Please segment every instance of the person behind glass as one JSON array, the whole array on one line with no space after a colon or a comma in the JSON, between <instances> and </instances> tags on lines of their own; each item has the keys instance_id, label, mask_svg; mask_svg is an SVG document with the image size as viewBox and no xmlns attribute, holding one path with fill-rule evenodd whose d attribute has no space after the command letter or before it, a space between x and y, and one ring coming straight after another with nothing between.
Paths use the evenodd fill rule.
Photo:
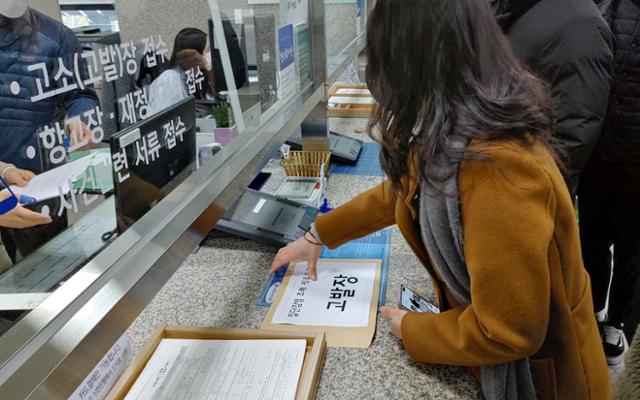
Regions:
<instances>
[{"instance_id":1,"label":"person behind glass","mask_svg":"<svg viewBox=\"0 0 640 400\"><path fill-rule=\"evenodd\" d=\"M640 0L605 1L601 2L616 39L615 64L607 116L601 136L580 180L578 195L579 218L584 261L591 278L595 309L598 319L602 324L603 344L609 364L615 365L623 361L624 354L640 321ZM610 249L613 245L613 255Z\"/></svg>"},{"instance_id":2,"label":"person behind glass","mask_svg":"<svg viewBox=\"0 0 640 400\"><path fill-rule=\"evenodd\" d=\"M318 279L317 260L324 245L333 248L396 223L433 281L442 314L407 312L395 307L383 307L380 312L390 321L391 329L404 343L405 349L418 362L473 367L488 400L559 399L607 399L610 389L608 371L593 310L589 279L580 258L580 243L573 203L557 161L551 136L552 122L549 98L541 83L517 61L486 0L378 0L370 15L367 28L367 84L377 103L369 127L370 135L382 145L381 161L388 180L317 219L309 232L277 253L271 270L293 261L307 261L312 280Z\"/></svg>"},{"instance_id":3,"label":"person behind glass","mask_svg":"<svg viewBox=\"0 0 640 400\"><path fill-rule=\"evenodd\" d=\"M149 111L151 115L161 111L186 98L190 95L194 95L198 99L208 99L213 98L212 81L212 69L210 51L208 38L206 33L196 28L184 28L175 36L173 50L168 67L150 86L149 99ZM202 73L201 84L192 83L191 93L187 84L187 74L194 74Z\"/></svg>"},{"instance_id":4,"label":"person behind glass","mask_svg":"<svg viewBox=\"0 0 640 400\"><path fill-rule=\"evenodd\" d=\"M37 150L42 149L39 142L38 131L60 119L76 117L99 106L95 92L90 88L67 90L54 96L37 101L31 101L38 94L37 81L43 79L41 68L30 69L30 66L43 63L49 76L44 78L56 89L63 85L62 79L55 79L61 60L65 67L73 69L75 55L81 52L80 46L73 32L62 24L30 8L27 0L1 0L0 5L0 160L10 163L21 169L39 173L54 167L48 160L46 152ZM45 226L17 230L2 228L2 239L14 263L20 256L25 257L65 228L67 224L66 212L59 216L55 215L52 223ZM70 136L69 144L72 146L90 137L91 132L85 124L75 120L67 125ZM56 199L39 203L39 206L47 205L54 213L60 208L60 202ZM87 78L86 65L80 56L79 61L81 79ZM76 77L64 77L69 85L75 84Z\"/></svg>"}]
</instances>

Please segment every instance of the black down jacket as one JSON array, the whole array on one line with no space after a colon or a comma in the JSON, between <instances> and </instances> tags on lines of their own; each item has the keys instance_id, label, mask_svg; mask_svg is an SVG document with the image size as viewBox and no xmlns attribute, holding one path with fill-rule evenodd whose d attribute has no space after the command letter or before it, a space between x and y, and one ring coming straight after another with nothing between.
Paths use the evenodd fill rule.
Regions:
<instances>
[{"instance_id":1,"label":"black down jacket","mask_svg":"<svg viewBox=\"0 0 640 400\"><path fill-rule=\"evenodd\" d=\"M498 21L510 40L516 54L526 66L547 83L551 92L555 126L554 136L560 143L565 155L566 179L570 189L575 192L579 176L599 137L607 108L613 59L613 35L593 0L492 0Z\"/></svg>"},{"instance_id":2,"label":"black down jacket","mask_svg":"<svg viewBox=\"0 0 640 400\"><path fill-rule=\"evenodd\" d=\"M611 27L616 39L615 48L615 59L608 113L602 135L597 147L598 155L608 161L640 163L640 0L610 0L606 2L605 14L611 23Z\"/></svg>"}]
</instances>

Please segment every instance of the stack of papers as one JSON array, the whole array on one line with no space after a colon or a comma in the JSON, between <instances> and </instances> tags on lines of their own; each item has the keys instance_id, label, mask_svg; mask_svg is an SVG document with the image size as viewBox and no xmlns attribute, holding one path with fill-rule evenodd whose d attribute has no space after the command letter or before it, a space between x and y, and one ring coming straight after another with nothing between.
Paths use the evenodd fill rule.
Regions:
<instances>
[{"instance_id":1,"label":"stack of papers","mask_svg":"<svg viewBox=\"0 0 640 400\"><path fill-rule=\"evenodd\" d=\"M163 339L128 393L124 400L167 400L190 399L225 400L231 399L254 400L294 400L305 354L307 342L303 339L284 340L212 340L190 339Z\"/></svg>"},{"instance_id":2,"label":"stack of papers","mask_svg":"<svg viewBox=\"0 0 640 400\"><path fill-rule=\"evenodd\" d=\"M370 91L368 89L348 88L340 88L342 89L338 89L336 93L340 95L371 95Z\"/></svg>"},{"instance_id":3,"label":"stack of papers","mask_svg":"<svg viewBox=\"0 0 640 400\"><path fill-rule=\"evenodd\" d=\"M371 105L375 104L375 99L371 97L351 97L337 96L333 96L329 98L329 106L335 106L343 104L352 104Z\"/></svg>"}]
</instances>

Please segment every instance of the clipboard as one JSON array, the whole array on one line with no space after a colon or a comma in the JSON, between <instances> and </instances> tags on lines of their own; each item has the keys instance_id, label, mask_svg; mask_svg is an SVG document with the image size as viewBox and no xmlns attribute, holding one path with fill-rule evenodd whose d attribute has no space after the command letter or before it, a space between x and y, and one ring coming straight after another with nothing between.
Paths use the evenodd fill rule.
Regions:
<instances>
[{"instance_id":1,"label":"clipboard","mask_svg":"<svg viewBox=\"0 0 640 400\"><path fill-rule=\"evenodd\" d=\"M239 340L274 339L304 339L308 342L295 400L311 400L315 399L325 355L326 345L324 335L319 332L264 331L264 330L214 328L179 326L159 326L145 345L133 360L123 374L116 382L107 396L105 400L123 400L133 386L162 339L167 338L194 339Z\"/></svg>"},{"instance_id":2,"label":"clipboard","mask_svg":"<svg viewBox=\"0 0 640 400\"><path fill-rule=\"evenodd\" d=\"M324 332L327 346L331 347L367 348L371 345L376 329L378 302L381 278L381 260L377 259L368 260L338 259L323 259L323 262L327 262L338 263L342 262L376 264L373 289L373 293L370 306L367 327L344 327L322 326L312 326L281 324L275 324L271 323L276 310L282 300L295 268L295 263L290 265L276 296L260 328L265 329L282 331L297 332L319 331Z\"/></svg>"}]
</instances>

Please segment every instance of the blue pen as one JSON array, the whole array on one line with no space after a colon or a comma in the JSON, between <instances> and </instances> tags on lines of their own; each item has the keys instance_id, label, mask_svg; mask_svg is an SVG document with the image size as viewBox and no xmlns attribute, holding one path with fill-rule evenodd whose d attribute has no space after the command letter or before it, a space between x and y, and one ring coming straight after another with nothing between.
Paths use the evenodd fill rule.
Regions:
<instances>
[{"instance_id":1,"label":"blue pen","mask_svg":"<svg viewBox=\"0 0 640 400\"><path fill-rule=\"evenodd\" d=\"M37 201L37 199L33 197L26 195L21 195L19 198L19 203L24 204L35 204ZM0 181L10 193L13 197L17 199L18 198L13 192L11 189L9 184L0 176Z\"/></svg>"},{"instance_id":2,"label":"blue pen","mask_svg":"<svg viewBox=\"0 0 640 400\"><path fill-rule=\"evenodd\" d=\"M33 204L37 203L37 199L33 197L25 195L21 195L20 198L20 203L30 205L28 204Z\"/></svg>"}]
</instances>

